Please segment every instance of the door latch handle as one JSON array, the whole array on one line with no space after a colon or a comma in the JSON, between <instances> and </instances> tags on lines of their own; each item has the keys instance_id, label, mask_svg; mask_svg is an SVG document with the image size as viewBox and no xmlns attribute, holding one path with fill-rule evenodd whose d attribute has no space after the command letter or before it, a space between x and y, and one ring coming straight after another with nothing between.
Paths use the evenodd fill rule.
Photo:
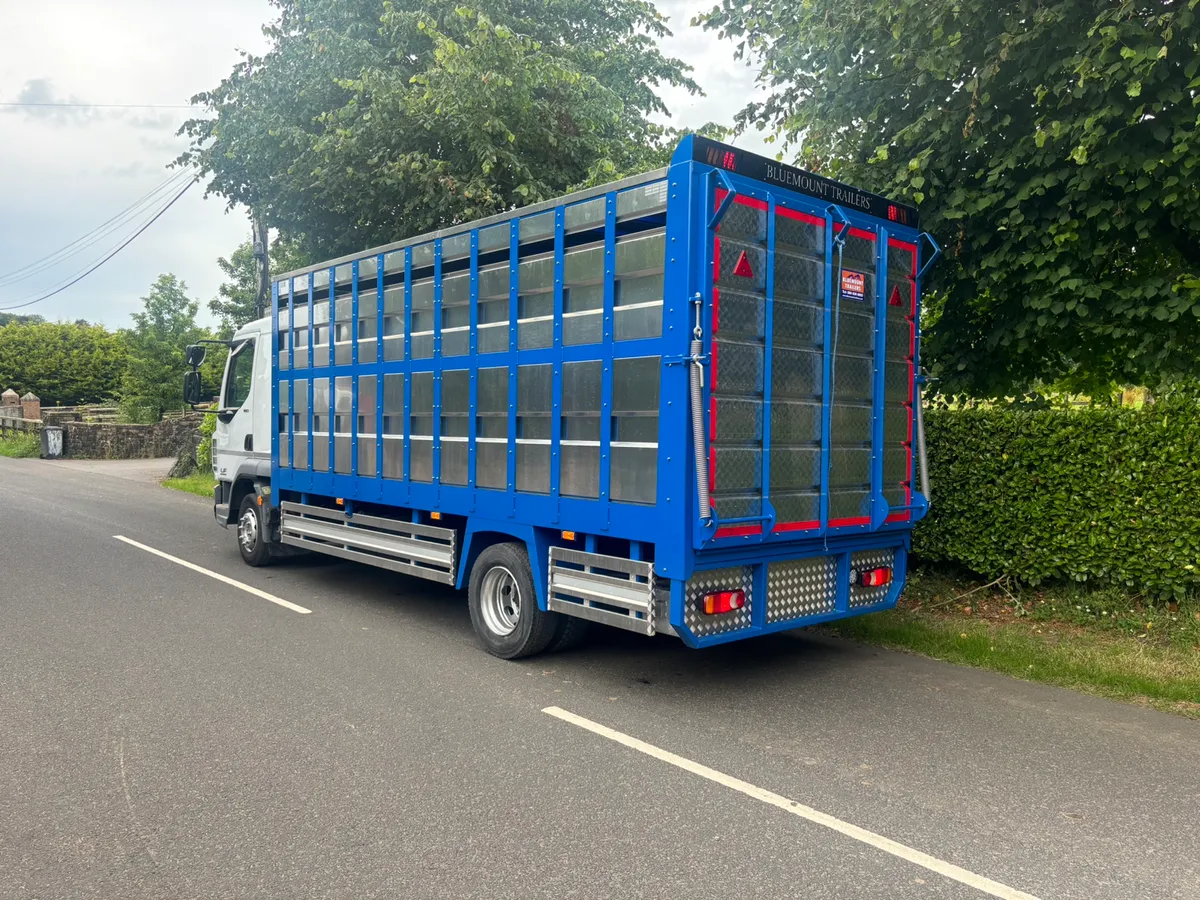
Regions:
<instances>
[{"instance_id":1,"label":"door latch handle","mask_svg":"<svg viewBox=\"0 0 1200 900\"><path fill-rule=\"evenodd\" d=\"M244 441L244 450L249 451L253 451L253 434L246 434Z\"/></svg>"}]
</instances>

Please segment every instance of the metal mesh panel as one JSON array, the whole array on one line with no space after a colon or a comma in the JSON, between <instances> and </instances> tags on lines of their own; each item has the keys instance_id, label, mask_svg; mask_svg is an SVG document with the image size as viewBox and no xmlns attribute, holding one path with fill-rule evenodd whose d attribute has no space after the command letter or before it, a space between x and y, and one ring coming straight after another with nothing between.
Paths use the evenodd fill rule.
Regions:
<instances>
[{"instance_id":1,"label":"metal mesh panel","mask_svg":"<svg viewBox=\"0 0 1200 900\"><path fill-rule=\"evenodd\" d=\"M612 437L610 447L610 493L613 501L654 504L657 494L658 422L661 370L661 358L656 356L614 360L613 369Z\"/></svg>"},{"instance_id":2,"label":"metal mesh panel","mask_svg":"<svg viewBox=\"0 0 1200 900\"><path fill-rule=\"evenodd\" d=\"M279 436L278 463L282 469L290 467L290 449L287 424L290 414L289 410L290 382L280 380L278 388L278 430Z\"/></svg>"},{"instance_id":3,"label":"metal mesh panel","mask_svg":"<svg viewBox=\"0 0 1200 900\"><path fill-rule=\"evenodd\" d=\"M433 403L433 374L429 372L416 372L411 374L410 437L410 479L415 482L432 482Z\"/></svg>"},{"instance_id":4,"label":"metal mesh panel","mask_svg":"<svg viewBox=\"0 0 1200 900\"><path fill-rule=\"evenodd\" d=\"M859 570L883 567L894 568L895 560L895 550L890 548L874 550L860 551L852 554L850 564L852 572L849 596L849 608L858 608L872 606L884 601L891 589L891 585L883 585L875 587L856 586L853 573Z\"/></svg>"},{"instance_id":5,"label":"metal mesh panel","mask_svg":"<svg viewBox=\"0 0 1200 900\"><path fill-rule=\"evenodd\" d=\"M292 411L293 431L292 462L293 468L300 469L309 469L308 446L308 426L309 394L310 382L306 379L302 380L298 379L294 383L294 391Z\"/></svg>"},{"instance_id":6,"label":"metal mesh panel","mask_svg":"<svg viewBox=\"0 0 1200 900\"><path fill-rule=\"evenodd\" d=\"M331 430L330 411L330 387L328 378L318 378L313 381L313 470L324 472L329 470L329 437Z\"/></svg>"},{"instance_id":7,"label":"metal mesh panel","mask_svg":"<svg viewBox=\"0 0 1200 900\"><path fill-rule=\"evenodd\" d=\"M390 373L383 376L383 433L381 437L383 444L383 477L391 479L404 478L403 440L404 430L404 373Z\"/></svg>"},{"instance_id":8,"label":"metal mesh panel","mask_svg":"<svg viewBox=\"0 0 1200 900\"><path fill-rule=\"evenodd\" d=\"M816 558L770 563L767 568L767 587L766 618L767 624L834 611L836 604L836 557L818 557Z\"/></svg>"},{"instance_id":9,"label":"metal mesh panel","mask_svg":"<svg viewBox=\"0 0 1200 900\"><path fill-rule=\"evenodd\" d=\"M478 369L477 376L476 432L476 486L486 488L503 489L507 486L509 369L505 367Z\"/></svg>"},{"instance_id":10,"label":"metal mesh panel","mask_svg":"<svg viewBox=\"0 0 1200 900\"><path fill-rule=\"evenodd\" d=\"M377 381L376 376L359 375L358 380L359 406L356 426L358 455L357 464L357 471L360 476L371 477L376 476L376 415L378 410Z\"/></svg>"},{"instance_id":11,"label":"metal mesh panel","mask_svg":"<svg viewBox=\"0 0 1200 900\"><path fill-rule=\"evenodd\" d=\"M352 403L352 378L348 376L339 376L334 381L334 411L333 420L335 435L335 472L342 474L350 474L352 470L351 449Z\"/></svg>"},{"instance_id":12,"label":"metal mesh panel","mask_svg":"<svg viewBox=\"0 0 1200 900\"><path fill-rule=\"evenodd\" d=\"M550 460L552 385L553 366L547 365L519 365L517 372L518 383L516 472L516 490L525 492L550 493Z\"/></svg>"},{"instance_id":13,"label":"metal mesh panel","mask_svg":"<svg viewBox=\"0 0 1200 900\"><path fill-rule=\"evenodd\" d=\"M434 282L432 277L413 282L411 292L411 335L410 342L412 358L417 359L433 357L434 339ZM416 253L414 249L414 268L416 265Z\"/></svg>"},{"instance_id":14,"label":"metal mesh panel","mask_svg":"<svg viewBox=\"0 0 1200 900\"><path fill-rule=\"evenodd\" d=\"M685 585L684 612L684 623L695 636L702 637L748 628L751 624L751 613L754 601L752 594L753 568L748 566L696 572ZM717 591L739 589L745 591L746 603L743 608L719 615L706 615L702 608L703 597Z\"/></svg>"},{"instance_id":15,"label":"metal mesh panel","mask_svg":"<svg viewBox=\"0 0 1200 900\"><path fill-rule=\"evenodd\" d=\"M439 423L441 440L440 451L440 481L445 484L466 485L468 480L468 458L470 373L466 370L447 370L442 373L441 405Z\"/></svg>"},{"instance_id":16,"label":"metal mesh panel","mask_svg":"<svg viewBox=\"0 0 1200 900\"><path fill-rule=\"evenodd\" d=\"M778 245L779 236L777 231L777 243L774 276L774 289L776 298L806 301L823 300L825 284L825 272L823 259L783 252Z\"/></svg>"},{"instance_id":17,"label":"metal mesh panel","mask_svg":"<svg viewBox=\"0 0 1200 900\"><path fill-rule=\"evenodd\" d=\"M562 411L560 461L560 493L568 496L599 497L601 388L602 363L597 360L564 364L562 372Z\"/></svg>"}]
</instances>

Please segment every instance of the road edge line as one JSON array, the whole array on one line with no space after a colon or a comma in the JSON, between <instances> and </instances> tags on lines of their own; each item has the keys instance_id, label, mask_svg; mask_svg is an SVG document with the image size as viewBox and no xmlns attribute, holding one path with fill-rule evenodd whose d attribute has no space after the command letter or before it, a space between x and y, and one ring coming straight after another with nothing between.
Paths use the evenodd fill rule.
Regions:
<instances>
[{"instance_id":1,"label":"road edge line","mask_svg":"<svg viewBox=\"0 0 1200 900\"><path fill-rule=\"evenodd\" d=\"M236 588L299 614L311 614L312 610L295 604L269 593L198 565L174 556L121 535L113 535L114 539L122 542Z\"/></svg>"},{"instance_id":2,"label":"road edge line","mask_svg":"<svg viewBox=\"0 0 1200 900\"><path fill-rule=\"evenodd\" d=\"M641 740L556 706L543 707L542 712L627 747L824 827L1002 900L1040 900L1035 896L1013 888L807 806Z\"/></svg>"}]
</instances>

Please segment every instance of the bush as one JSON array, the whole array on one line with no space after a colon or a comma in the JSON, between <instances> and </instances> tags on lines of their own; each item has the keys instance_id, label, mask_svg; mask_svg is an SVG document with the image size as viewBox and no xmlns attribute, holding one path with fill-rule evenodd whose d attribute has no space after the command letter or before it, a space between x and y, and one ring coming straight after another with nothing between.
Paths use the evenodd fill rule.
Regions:
<instances>
[{"instance_id":1,"label":"bush","mask_svg":"<svg viewBox=\"0 0 1200 900\"><path fill-rule=\"evenodd\" d=\"M123 424L154 424L161 420L160 411L158 407L140 402L136 400L125 399L118 402L118 421Z\"/></svg>"},{"instance_id":2,"label":"bush","mask_svg":"<svg viewBox=\"0 0 1200 900\"><path fill-rule=\"evenodd\" d=\"M1130 588L1156 599L1182 599L1200 590L1200 438L1200 404L1182 397L1139 409L1102 408L1033 410L1005 408L933 409L926 415L934 504L930 514L914 532L914 552L926 560L954 562L990 578L1007 574L1030 584L1059 579Z\"/></svg>"},{"instance_id":3,"label":"bush","mask_svg":"<svg viewBox=\"0 0 1200 900\"><path fill-rule=\"evenodd\" d=\"M196 458L198 467L201 473L207 475L212 472L212 444L217 422L216 414L206 414L203 419L199 429L201 438L196 450Z\"/></svg>"},{"instance_id":4,"label":"bush","mask_svg":"<svg viewBox=\"0 0 1200 900\"><path fill-rule=\"evenodd\" d=\"M35 458L40 457L41 450L40 437L37 433L17 433L0 436L0 456L20 458Z\"/></svg>"}]
</instances>

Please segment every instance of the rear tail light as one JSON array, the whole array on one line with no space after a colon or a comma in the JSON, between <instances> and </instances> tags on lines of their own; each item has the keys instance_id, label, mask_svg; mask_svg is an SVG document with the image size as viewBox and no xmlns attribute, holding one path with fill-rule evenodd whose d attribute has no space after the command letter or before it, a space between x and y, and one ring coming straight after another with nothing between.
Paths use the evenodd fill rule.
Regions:
<instances>
[{"instance_id":1,"label":"rear tail light","mask_svg":"<svg viewBox=\"0 0 1200 900\"><path fill-rule=\"evenodd\" d=\"M892 581L893 573L891 567L881 567L870 569L864 569L852 574L852 585L864 587L876 587L889 585Z\"/></svg>"},{"instance_id":2,"label":"rear tail light","mask_svg":"<svg viewBox=\"0 0 1200 900\"><path fill-rule=\"evenodd\" d=\"M723 591L707 595L703 598L702 607L705 614L712 615L722 614L741 609L745 606L745 593L741 590Z\"/></svg>"}]
</instances>

